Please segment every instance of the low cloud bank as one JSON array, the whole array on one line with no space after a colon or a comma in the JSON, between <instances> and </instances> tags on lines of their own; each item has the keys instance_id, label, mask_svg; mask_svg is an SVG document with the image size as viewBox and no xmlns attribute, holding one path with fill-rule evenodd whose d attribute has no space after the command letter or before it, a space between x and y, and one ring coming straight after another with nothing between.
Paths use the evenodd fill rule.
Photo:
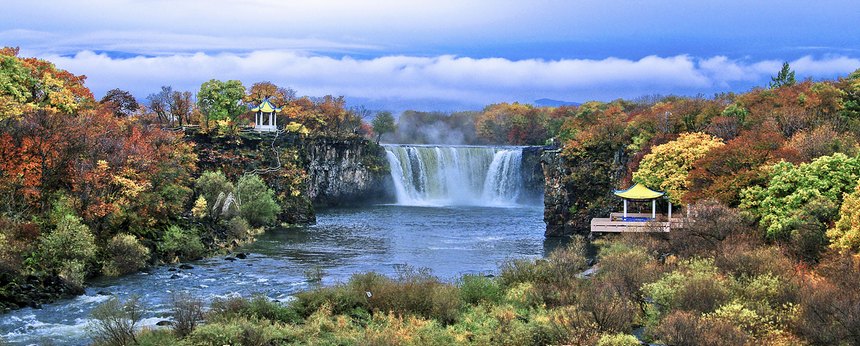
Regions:
<instances>
[{"instance_id":1,"label":"low cloud bank","mask_svg":"<svg viewBox=\"0 0 860 346\"><path fill-rule=\"evenodd\" d=\"M514 101L529 102L542 97L579 101L602 100L658 93L686 95L719 91L742 91L754 85L766 85L770 76L775 75L783 62L774 60L750 61L719 56L703 58L682 55L666 57L648 56L635 60L617 58L545 60L538 59L514 60L499 58L472 58L447 55L428 57L396 55L365 59L308 55L285 51L258 51L247 54L185 54L120 58L85 50L71 56L49 55L43 57L72 72L89 76L87 84L98 97L111 88L127 89L140 98L158 90L161 85L172 85L175 89L196 91L201 83L212 78L241 80L247 85L257 81L269 81L296 89L300 94L315 95L331 94L366 99L438 99L454 103L483 104ZM860 59L846 56L815 57L806 56L789 62L799 78L830 78L846 75L860 67Z\"/></svg>"}]
</instances>

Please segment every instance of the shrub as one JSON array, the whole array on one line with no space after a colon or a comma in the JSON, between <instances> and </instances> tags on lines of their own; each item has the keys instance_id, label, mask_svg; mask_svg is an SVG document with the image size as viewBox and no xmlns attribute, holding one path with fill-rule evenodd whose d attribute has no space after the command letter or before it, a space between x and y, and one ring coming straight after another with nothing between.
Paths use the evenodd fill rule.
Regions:
<instances>
[{"instance_id":1,"label":"shrub","mask_svg":"<svg viewBox=\"0 0 860 346\"><path fill-rule=\"evenodd\" d=\"M260 346L271 345L290 338L283 326L264 320L251 320L243 318L238 318L232 320L207 324L197 327L186 339L191 345L207 345L214 346L229 345Z\"/></svg>"},{"instance_id":2,"label":"shrub","mask_svg":"<svg viewBox=\"0 0 860 346\"><path fill-rule=\"evenodd\" d=\"M619 293L625 299L641 304L645 301L640 288L646 283L655 281L658 277L661 269L658 262L641 247L634 247L620 243L611 243L610 245L601 249L599 253L599 262L600 268L596 276L607 288Z\"/></svg>"},{"instance_id":3,"label":"shrub","mask_svg":"<svg viewBox=\"0 0 860 346\"><path fill-rule=\"evenodd\" d=\"M237 216L230 219L227 223L226 231L227 231L226 238L233 240L233 239L240 240L248 238L250 234L250 226L248 222L242 217Z\"/></svg>"},{"instance_id":4,"label":"shrub","mask_svg":"<svg viewBox=\"0 0 860 346\"><path fill-rule=\"evenodd\" d=\"M89 332L94 341L99 345L123 346L137 343L135 332L136 325L141 319L144 313L144 309L137 296L132 296L124 303L114 296L94 309L91 314L94 321L90 326Z\"/></svg>"},{"instance_id":5,"label":"shrub","mask_svg":"<svg viewBox=\"0 0 860 346\"><path fill-rule=\"evenodd\" d=\"M173 329L174 333L179 337L184 337L190 334L196 328L199 323L203 321L204 314L203 307L203 301L187 293L182 293L178 294L174 294L171 299L172 300L173 320L174 320Z\"/></svg>"},{"instance_id":6,"label":"shrub","mask_svg":"<svg viewBox=\"0 0 860 346\"><path fill-rule=\"evenodd\" d=\"M658 338L668 345L681 346L698 346L741 345L745 344L747 340L747 336L741 331L727 322L720 319L710 319L702 318L693 313L684 311L674 311L665 317L656 328L654 332Z\"/></svg>"},{"instance_id":7,"label":"shrub","mask_svg":"<svg viewBox=\"0 0 860 346\"><path fill-rule=\"evenodd\" d=\"M21 273L24 269L24 261L26 257L34 251L39 244L39 230L36 224L16 221L0 216L0 272Z\"/></svg>"},{"instance_id":8,"label":"shrub","mask_svg":"<svg viewBox=\"0 0 860 346\"><path fill-rule=\"evenodd\" d=\"M799 305L799 312L796 317L794 327L798 334L802 336L814 344L827 345L860 345L860 291L856 288L860 286L860 268L857 257L853 256L842 255L831 258L826 258L819 266L817 275L806 280L800 292Z\"/></svg>"},{"instance_id":9,"label":"shrub","mask_svg":"<svg viewBox=\"0 0 860 346\"><path fill-rule=\"evenodd\" d=\"M137 342L136 346L160 346L175 345L179 344L179 342L172 332L165 330L154 330L144 329L136 336Z\"/></svg>"},{"instance_id":10,"label":"shrub","mask_svg":"<svg viewBox=\"0 0 860 346\"><path fill-rule=\"evenodd\" d=\"M709 312L726 302L729 296L728 282L717 270L712 259L694 259L680 263L678 269L666 274L656 282L644 285L643 289L664 312L675 310L682 310L702 312Z\"/></svg>"},{"instance_id":11,"label":"shrub","mask_svg":"<svg viewBox=\"0 0 860 346\"><path fill-rule=\"evenodd\" d=\"M506 262L502 265L499 280L500 285L505 288L510 288L522 283L532 283L542 299L551 299L553 304L562 304L570 298L566 289L577 283L579 274L587 267L586 249L584 239L574 237L568 245L552 252L546 259L530 260L515 260Z\"/></svg>"},{"instance_id":12,"label":"shrub","mask_svg":"<svg viewBox=\"0 0 860 346\"><path fill-rule=\"evenodd\" d=\"M150 254L149 249L141 244L134 236L127 234L116 234L108 243L105 248L106 257L106 261L102 269L103 274L110 276L118 276L136 272L145 266Z\"/></svg>"},{"instance_id":13,"label":"shrub","mask_svg":"<svg viewBox=\"0 0 860 346\"><path fill-rule=\"evenodd\" d=\"M642 344L639 341L635 336L627 334L621 333L615 334L605 334L601 336L596 345L599 346L638 346Z\"/></svg>"},{"instance_id":14,"label":"shrub","mask_svg":"<svg viewBox=\"0 0 860 346\"><path fill-rule=\"evenodd\" d=\"M50 269L58 270L61 277L75 286L82 287L86 274L86 266L94 260L97 248L95 244L95 239L87 226L81 223L81 219L71 214L66 214L59 218L54 231L42 236L39 247L40 257L44 266Z\"/></svg>"},{"instance_id":15,"label":"shrub","mask_svg":"<svg viewBox=\"0 0 860 346\"><path fill-rule=\"evenodd\" d=\"M268 188L264 181L258 175L245 175L239 179L236 194L240 215L252 225L257 227L273 223L275 221L280 208L274 198L274 192Z\"/></svg>"},{"instance_id":16,"label":"shrub","mask_svg":"<svg viewBox=\"0 0 860 346\"><path fill-rule=\"evenodd\" d=\"M682 256L704 256L712 254L716 251L720 243L726 240L729 236L750 233L752 227L744 219L737 210L728 207L715 200L702 200L695 204L690 211L692 217L686 222L682 228L674 229L669 234L672 249Z\"/></svg>"},{"instance_id":17,"label":"shrub","mask_svg":"<svg viewBox=\"0 0 860 346\"><path fill-rule=\"evenodd\" d=\"M202 173L195 183L195 191L197 194L205 199L206 204L210 209L216 206L216 202L220 194L229 194L234 192L234 187L232 183L228 181L225 175L220 171L213 172L211 171L207 171Z\"/></svg>"},{"instance_id":18,"label":"shrub","mask_svg":"<svg viewBox=\"0 0 860 346\"><path fill-rule=\"evenodd\" d=\"M159 251L169 259L178 258L181 260L192 260L201 258L205 252L205 248L196 231L184 231L177 226L171 225L164 233L161 243L158 244Z\"/></svg>"},{"instance_id":19,"label":"shrub","mask_svg":"<svg viewBox=\"0 0 860 346\"><path fill-rule=\"evenodd\" d=\"M795 263L785 255L780 247L774 246L766 246L759 244L757 240L746 237L735 237L723 243L714 262L716 266L725 271L730 272L737 276L753 277L765 274L770 274L780 277L789 277L794 275L794 271Z\"/></svg>"},{"instance_id":20,"label":"shrub","mask_svg":"<svg viewBox=\"0 0 860 346\"><path fill-rule=\"evenodd\" d=\"M257 295L250 299L239 297L234 297L223 299L215 299L212 303L210 308L208 320L227 320L239 317L258 319L265 319L278 322L282 322L297 323L301 317L308 317L306 316L299 316L294 303L289 306L285 306L276 302L270 301L265 295Z\"/></svg>"},{"instance_id":21,"label":"shrub","mask_svg":"<svg viewBox=\"0 0 860 346\"><path fill-rule=\"evenodd\" d=\"M502 290L497 281L490 278L479 275L466 275L461 278L459 285L459 290L461 298L465 303L475 305L483 302L494 303L498 303L502 298L503 294Z\"/></svg>"},{"instance_id":22,"label":"shrub","mask_svg":"<svg viewBox=\"0 0 860 346\"><path fill-rule=\"evenodd\" d=\"M576 304L579 310L585 312L593 321L599 331L606 332L626 332L630 330L633 323L637 317L639 310L636 305L626 297L613 290L611 286L606 284L600 280L594 280L587 284L584 290L582 298L578 300Z\"/></svg>"}]
</instances>

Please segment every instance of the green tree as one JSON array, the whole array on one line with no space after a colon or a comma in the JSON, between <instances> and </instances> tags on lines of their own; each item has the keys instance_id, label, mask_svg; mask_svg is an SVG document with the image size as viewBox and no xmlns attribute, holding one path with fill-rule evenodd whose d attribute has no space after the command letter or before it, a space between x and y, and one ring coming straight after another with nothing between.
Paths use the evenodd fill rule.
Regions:
<instances>
[{"instance_id":1,"label":"green tree","mask_svg":"<svg viewBox=\"0 0 860 346\"><path fill-rule=\"evenodd\" d=\"M280 208L274 198L274 193L258 175L245 175L240 178L237 184L237 202L239 206L240 215L252 225L256 227L272 223L275 221Z\"/></svg>"},{"instance_id":2,"label":"green tree","mask_svg":"<svg viewBox=\"0 0 860 346\"><path fill-rule=\"evenodd\" d=\"M771 81L769 85L771 89L777 88L785 86L791 86L796 84L795 73L790 67L788 62L783 62L782 68L775 77L771 77Z\"/></svg>"},{"instance_id":3,"label":"green tree","mask_svg":"<svg viewBox=\"0 0 860 346\"><path fill-rule=\"evenodd\" d=\"M237 80L229 80L225 82L213 79L202 84L198 93L197 98L198 107L204 115L208 124L209 120L223 120L227 119L235 121L237 117L247 110L242 100L245 96L245 88L241 82Z\"/></svg>"},{"instance_id":4,"label":"green tree","mask_svg":"<svg viewBox=\"0 0 860 346\"><path fill-rule=\"evenodd\" d=\"M378 145L383 134L395 131L395 120L391 112L385 111L377 113L376 117L372 121L373 131L377 133L377 138L376 142Z\"/></svg>"},{"instance_id":5,"label":"green tree","mask_svg":"<svg viewBox=\"0 0 860 346\"><path fill-rule=\"evenodd\" d=\"M706 155L710 150L723 146L723 142L718 138L702 133L685 133L680 135L678 139L661 145L655 146L650 154L644 156L637 171L633 175L633 180L651 188L666 191L672 203L681 203L687 190L689 172L693 169L694 163Z\"/></svg>"},{"instance_id":6,"label":"green tree","mask_svg":"<svg viewBox=\"0 0 860 346\"><path fill-rule=\"evenodd\" d=\"M854 190L860 178L860 158L837 153L831 156L823 156L809 163L800 164L796 166L787 162L780 162L770 167L769 180L765 187L755 186L748 188L742 192L741 208L760 218L760 224L770 239L788 239L798 227L809 223L804 219L815 218L816 222L825 224L834 221L827 218L836 216L844 195ZM813 215L799 211L814 209ZM825 206L825 210L817 210Z\"/></svg>"},{"instance_id":7,"label":"green tree","mask_svg":"<svg viewBox=\"0 0 860 346\"><path fill-rule=\"evenodd\" d=\"M70 283L82 287L86 272L86 268L95 258L97 248L95 244L95 238L88 227L82 223L80 218L71 214L64 214L57 220L55 231L41 237L39 249L42 265L49 269L58 271L61 276Z\"/></svg>"},{"instance_id":8,"label":"green tree","mask_svg":"<svg viewBox=\"0 0 860 346\"><path fill-rule=\"evenodd\" d=\"M198 195L198 201L201 196L205 201L205 205L199 205L199 201L195 202L195 207L198 208L197 215L208 215L216 220L221 216L223 207L235 190L234 186L221 171L206 171L196 180L195 187L195 191ZM207 213L202 213L199 209L204 207Z\"/></svg>"}]
</instances>

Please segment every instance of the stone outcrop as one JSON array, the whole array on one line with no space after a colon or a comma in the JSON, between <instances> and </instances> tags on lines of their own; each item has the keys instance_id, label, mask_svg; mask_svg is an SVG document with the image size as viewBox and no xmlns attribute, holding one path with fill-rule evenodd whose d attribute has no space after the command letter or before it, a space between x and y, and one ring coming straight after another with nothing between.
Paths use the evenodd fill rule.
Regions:
<instances>
[{"instance_id":1,"label":"stone outcrop","mask_svg":"<svg viewBox=\"0 0 860 346\"><path fill-rule=\"evenodd\" d=\"M524 184L524 195L519 198L526 202L540 201L544 194L545 179L541 163L541 158L544 147L524 147L522 154L522 169L520 173Z\"/></svg>"},{"instance_id":2,"label":"stone outcrop","mask_svg":"<svg viewBox=\"0 0 860 346\"><path fill-rule=\"evenodd\" d=\"M388 187L388 167L383 148L362 138L337 139L329 138L302 138L294 134L283 134L247 132L237 136L221 137L209 134L203 134L191 129L186 132L186 139L195 142L195 150L199 159L198 163L199 171L220 170L230 179L234 181L240 176L249 172L258 172L279 198L282 209L279 219L283 222L291 224L309 224L316 222L314 206L331 206L383 201L393 198ZM297 176L301 182L297 183Z\"/></svg>"},{"instance_id":3,"label":"stone outcrop","mask_svg":"<svg viewBox=\"0 0 860 346\"><path fill-rule=\"evenodd\" d=\"M308 176L307 195L316 206L331 206L391 201L393 197L389 180L389 169L384 150L381 146L360 138L350 139L336 139L321 138L309 141L304 147L304 154Z\"/></svg>"},{"instance_id":4,"label":"stone outcrop","mask_svg":"<svg viewBox=\"0 0 860 346\"><path fill-rule=\"evenodd\" d=\"M543 172L545 181L544 192L544 221L546 225L545 237L557 237L572 234L574 229L573 225L568 223L569 217L569 208L571 204L571 198L565 185L564 178L569 175L569 171L560 152L560 149L544 150L541 155L540 160L540 166Z\"/></svg>"},{"instance_id":5,"label":"stone outcrop","mask_svg":"<svg viewBox=\"0 0 860 346\"><path fill-rule=\"evenodd\" d=\"M544 220L547 225L545 236L553 237L590 234L590 219L597 217L606 217L614 210L618 210L622 200L613 195L613 190L617 188L621 179L626 173L628 158L622 149L611 151L592 151L571 159L564 157L559 149L544 151L541 157L541 164L546 181L544 200L545 207Z\"/></svg>"}]
</instances>

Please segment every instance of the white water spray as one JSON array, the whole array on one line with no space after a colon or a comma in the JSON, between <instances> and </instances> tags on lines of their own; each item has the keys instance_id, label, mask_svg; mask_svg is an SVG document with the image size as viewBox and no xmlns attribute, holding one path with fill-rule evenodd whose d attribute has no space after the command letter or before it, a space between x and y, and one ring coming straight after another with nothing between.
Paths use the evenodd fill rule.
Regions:
<instances>
[{"instance_id":1,"label":"white water spray","mask_svg":"<svg viewBox=\"0 0 860 346\"><path fill-rule=\"evenodd\" d=\"M439 146L398 145L385 145L386 154L390 167L398 205L457 205L500 206L516 204L524 188L524 183L521 175L522 163L522 148L514 147Z\"/></svg>"}]
</instances>

